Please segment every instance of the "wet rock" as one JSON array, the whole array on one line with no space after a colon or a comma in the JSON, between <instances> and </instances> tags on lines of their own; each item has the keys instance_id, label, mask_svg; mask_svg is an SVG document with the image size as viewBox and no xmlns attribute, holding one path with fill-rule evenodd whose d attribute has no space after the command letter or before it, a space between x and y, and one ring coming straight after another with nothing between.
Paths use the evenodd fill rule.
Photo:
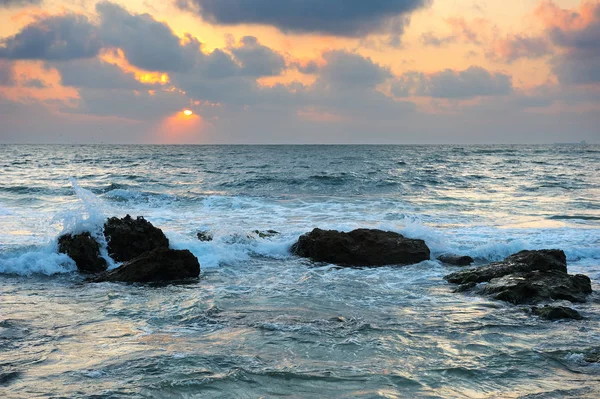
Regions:
<instances>
[{"instance_id":1,"label":"wet rock","mask_svg":"<svg viewBox=\"0 0 600 399\"><path fill-rule=\"evenodd\" d=\"M258 237L262 239L267 238L271 238L280 235L280 233L274 230L269 230L263 231L255 230L252 232L258 236Z\"/></svg>"},{"instance_id":2,"label":"wet rock","mask_svg":"<svg viewBox=\"0 0 600 399\"><path fill-rule=\"evenodd\" d=\"M58 249L60 253L67 254L70 258L74 260L79 271L83 273L95 273L105 271L107 268L106 260L100 256L100 245L95 239L91 237L90 233L82 233L84 234L70 235L64 235L58 238Z\"/></svg>"},{"instance_id":3,"label":"wet rock","mask_svg":"<svg viewBox=\"0 0 600 399\"><path fill-rule=\"evenodd\" d=\"M331 230L315 229L311 232L303 235L291 248L292 253L302 257L306 257L318 262L325 262L345 266L374 266L415 264L430 259L430 251L423 240L409 239L397 233L378 230L360 229L347 233Z\"/></svg>"},{"instance_id":4,"label":"wet rock","mask_svg":"<svg viewBox=\"0 0 600 399\"><path fill-rule=\"evenodd\" d=\"M504 261L492 263L488 265L457 272L444 277L449 283L458 284L489 282L493 279L509 275L515 273L519 273L537 271L556 271L566 273L567 271L566 256L562 250L541 250L539 251L522 251L516 254L507 257Z\"/></svg>"},{"instance_id":5,"label":"wet rock","mask_svg":"<svg viewBox=\"0 0 600 399\"><path fill-rule=\"evenodd\" d=\"M547 305L542 308L534 307L531 309L532 313L544 319L549 320L571 319L578 320L582 319L581 315L575 310L567 307L559 306L549 306Z\"/></svg>"},{"instance_id":6,"label":"wet rock","mask_svg":"<svg viewBox=\"0 0 600 399\"><path fill-rule=\"evenodd\" d=\"M471 282L469 283L463 284L458 286L455 290L452 291L455 293L459 293L468 291L476 287L477 283L473 282Z\"/></svg>"},{"instance_id":7,"label":"wet rock","mask_svg":"<svg viewBox=\"0 0 600 399\"><path fill-rule=\"evenodd\" d=\"M115 269L89 280L92 282L120 282L137 283L166 282L182 280L199 277L200 271L200 265L197 258L188 250L174 250L162 247L143 254Z\"/></svg>"},{"instance_id":8,"label":"wet rock","mask_svg":"<svg viewBox=\"0 0 600 399\"><path fill-rule=\"evenodd\" d=\"M467 266L471 265L474 261L470 256L464 256L452 254L446 254L438 257L437 259L443 263L451 265L460 266Z\"/></svg>"},{"instance_id":9,"label":"wet rock","mask_svg":"<svg viewBox=\"0 0 600 399\"><path fill-rule=\"evenodd\" d=\"M115 260L119 262L125 262L131 260L144 253L159 248L168 248L169 242L164 233L142 217L135 219L128 215L121 219L115 217L108 219L104 226L104 232L107 242L109 255Z\"/></svg>"},{"instance_id":10,"label":"wet rock","mask_svg":"<svg viewBox=\"0 0 600 399\"><path fill-rule=\"evenodd\" d=\"M199 241L205 242L209 242L213 240L213 234L207 231L202 231L197 233L197 237Z\"/></svg>"},{"instance_id":11,"label":"wet rock","mask_svg":"<svg viewBox=\"0 0 600 399\"><path fill-rule=\"evenodd\" d=\"M550 300L567 300L573 302L585 302L588 296L592 291L590 278L583 275L571 275L557 271L534 271L530 272L516 273L493 279L478 292L484 295L489 295L495 299L517 304L533 303Z\"/></svg>"},{"instance_id":12,"label":"wet rock","mask_svg":"<svg viewBox=\"0 0 600 399\"><path fill-rule=\"evenodd\" d=\"M584 355L584 360L589 363L600 363L600 349L598 349Z\"/></svg>"}]
</instances>

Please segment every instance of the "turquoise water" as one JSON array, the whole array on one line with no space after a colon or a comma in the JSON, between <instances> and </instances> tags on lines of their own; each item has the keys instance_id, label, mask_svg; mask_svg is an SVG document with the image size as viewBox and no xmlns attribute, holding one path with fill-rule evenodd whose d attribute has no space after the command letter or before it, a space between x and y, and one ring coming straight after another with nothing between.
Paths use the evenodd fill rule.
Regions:
<instances>
[{"instance_id":1,"label":"turquoise water","mask_svg":"<svg viewBox=\"0 0 600 399\"><path fill-rule=\"evenodd\" d=\"M526 314L521 308L483 298L454 294L441 277L455 269L430 261L404 268L342 270L296 258L288 250L299 235L316 227L346 230L361 227L382 228L425 240L435 256L446 251L470 254L482 263L497 260L522 249L559 248L567 253L570 271L589 275L598 291L600 278L600 146L0 146L0 389L13 398L50 397L173 397L180 398L279 397L442 398L553 397L597 398L600 367L584 363L582 354L600 342L600 297L595 293L589 303L575 306L587 319L580 322L545 322ZM70 258L56 253L56 238L60 233L97 228L106 216L142 215L166 232L174 248L189 248L200 260L203 275L198 283L182 286L142 287L113 284L83 284ZM209 229L216 240L199 243L196 232ZM272 229L281 235L264 240L251 232Z\"/></svg>"}]
</instances>

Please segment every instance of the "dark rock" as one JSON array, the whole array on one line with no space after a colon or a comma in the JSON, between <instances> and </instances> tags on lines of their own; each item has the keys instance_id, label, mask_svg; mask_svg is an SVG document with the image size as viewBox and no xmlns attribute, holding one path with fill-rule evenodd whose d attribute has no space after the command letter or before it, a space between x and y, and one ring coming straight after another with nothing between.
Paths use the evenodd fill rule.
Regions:
<instances>
[{"instance_id":1,"label":"dark rock","mask_svg":"<svg viewBox=\"0 0 600 399\"><path fill-rule=\"evenodd\" d=\"M314 229L313 231L300 237L297 243L292 246L291 251L298 256L309 258L318 262L325 262L345 266L374 266L415 264L430 259L430 251L423 240L409 239L397 233L378 230L360 229L347 233L331 230Z\"/></svg>"},{"instance_id":2,"label":"dark rock","mask_svg":"<svg viewBox=\"0 0 600 399\"><path fill-rule=\"evenodd\" d=\"M585 302L588 296L592 291L589 277L582 275L569 275L565 273L557 271L535 271L529 272L515 273L494 279L480 290L480 294L492 296L495 299L517 304L532 303L549 300L567 300L573 302Z\"/></svg>"},{"instance_id":3,"label":"dark rock","mask_svg":"<svg viewBox=\"0 0 600 399\"><path fill-rule=\"evenodd\" d=\"M571 319L580 320L582 319L581 315L575 310L567 307L559 306L545 306L542 308L534 307L531 309L532 313L544 319L549 320Z\"/></svg>"},{"instance_id":4,"label":"dark rock","mask_svg":"<svg viewBox=\"0 0 600 399\"><path fill-rule=\"evenodd\" d=\"M508 257L503 262L497 262L484 266L457 272L444 277L448 282L456 284L463 284L472 282L479 283L488 281L515 273L538 271L558 271L563 273L567 273L566 257L563 251L559 250L542 250L538 251L523 251Z\"/></svg>"},{"instance_id":5,"label":"dark rock","mask_svg":"<svg viewBox=\"0 0 600 399\"><path fill-rule=\"evenodd\" d=\"M256 230L252 232L258 236L258 237L262 239L267 238L272 238L272 237L280 235L280 233L274 230L271 230L263 231Z\"/></svg>"},{"instance_id":6,"label":"dark rock","mask_svg":"<svg viewBox=\"0 0 600 399\"><path fill-rule=\"evenodd\" d=\"M584 359L586 362L591 363L600 363L600 349L598 349L586 354L585 353Z\"/></svg>"},{"instance_id":7,"label":"dark rock","mask_svg":"<svg viewBox=\"0 0 600 399\"><path fill-rule=\"evenodd\" d=\"M105 271L107 268L106 260L100 256L100 245L95 239L91 237L90 233L82 233L84 234L70 235L64 235L58 238L58 248L60 253L64 253L74 260L79 271L85 273L95 273Z\"/></svg>"},{"instance_id":8,"label":"dark rock","mask_svg":"<svg viewBox=\"0 0 600 399\"><path fill-rule=\"evenodd\" d=\"M459 293L468 291L476 287L477 283L473 282L469 283L468 283L460 285L454 290L452 291L455 293Z\"/></svg>"},{"instance_id":9,"label":"dark rock","mask_svg":"<svg viewBox=\"0 0 600 399\"><path fill-rule=\"evenodd\" d=\"M437 258L437 259L443 263L452 265L461 266L467 266L471 265L474 261L470 256L465 256L450 254L445 254L447 255L442 255Z\"/></svg>"},{"instance_id":10,"label":"dark rock","mask_svg":"<svg viewBox=\"0 0 600 399\"><path fill-rule=\"evenodd\" d=\"M200 231L202 232L198 232L197 235L198 240L202 241L203 242L209 242L213 240L213 236L210 232L206 231Z\"/></svg>"},{"instance_id":11,"label":"dark rock","mask_svg":"<svg viewBox=\"0 0 600 399\"><path fill-rule=\"evenodd\" d=\"M197 278L200 273L200 265L196 257L189 250L174 250L162 247L143 254L116 269L109 271L90 280L92 282L121 282L136 283L165 282L183 280L191 278Z\"/></svg>"},{"instance_id":12,"label":"dark rock","mask_svg":"<svg viewBox=\"0 0 600 399\"><path fill-rule=\"evenodd\" d=\"M151 251L157 248L168 248L169 242L164 233L142 217L135 219L128 215L125 218L121 219L115 217L108 219L104 226L104 233L107 241L109 254L115 261L122 262L128 261L146 252Z\"/></svg>"}]
</instances>

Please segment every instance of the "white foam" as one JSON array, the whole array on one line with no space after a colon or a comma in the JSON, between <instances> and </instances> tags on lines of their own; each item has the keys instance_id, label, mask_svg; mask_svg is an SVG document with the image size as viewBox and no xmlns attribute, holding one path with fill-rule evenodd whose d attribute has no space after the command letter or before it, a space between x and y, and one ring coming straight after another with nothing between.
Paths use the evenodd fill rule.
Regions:
<instances>
[{"instance_id":1,"label":"white foam","mask_svg":"<svg viewBox=\"0 0 600 399\"><path fill-rule=\"evenodd\" d=\"M17 252L0 255L0 273L5 274L13 274L26 276L34 274L39 274L50 275L73 272L77 269L73 260L64 254L57 254L55 245L49 245L45 247L33 249L26 252Z\"/></svg>"}]
</instances>

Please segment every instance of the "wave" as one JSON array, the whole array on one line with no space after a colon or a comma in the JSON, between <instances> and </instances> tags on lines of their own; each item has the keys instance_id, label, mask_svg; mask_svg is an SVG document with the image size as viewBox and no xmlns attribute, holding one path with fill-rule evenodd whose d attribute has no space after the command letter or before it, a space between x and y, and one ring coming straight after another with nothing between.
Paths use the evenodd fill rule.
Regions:
<instances>
[{"instance_id":1,"label":"wave","mask_svg":"<svg viewBox=\"0 0 600 399\"><path fill-rule=\"evenodd\" d=\"M600 220L600 216L575 215L555 215L557 216L552 216L547 219L554 220L582 220L593 221Z\"/></svg>"}]
</instances>

